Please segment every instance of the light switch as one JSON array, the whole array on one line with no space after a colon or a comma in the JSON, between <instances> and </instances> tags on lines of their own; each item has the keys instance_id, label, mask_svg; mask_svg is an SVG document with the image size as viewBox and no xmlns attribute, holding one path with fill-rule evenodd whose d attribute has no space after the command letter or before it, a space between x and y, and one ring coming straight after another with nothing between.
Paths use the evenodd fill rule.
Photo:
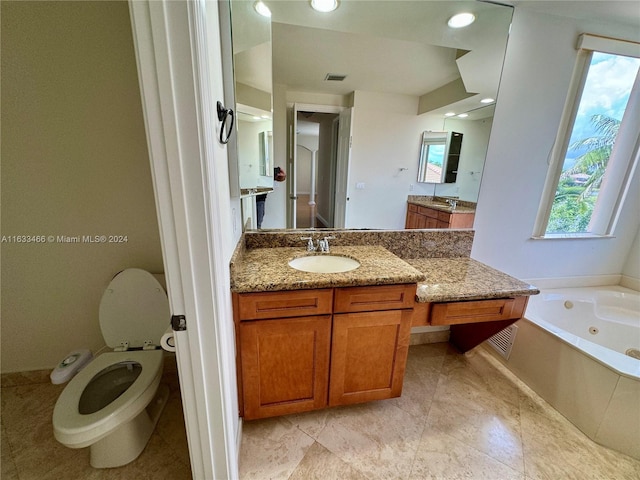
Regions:
<instances>
[{"instance_id":1,"label":"light switch","mask_svg":"<svg viewBox=\"0 0 640 480\"><path fill-rule=\"evenodd\" d=\"M356 189L365 189L365 183L363 182L360 182L356 183Z\"/></svg>"}]
</instances>

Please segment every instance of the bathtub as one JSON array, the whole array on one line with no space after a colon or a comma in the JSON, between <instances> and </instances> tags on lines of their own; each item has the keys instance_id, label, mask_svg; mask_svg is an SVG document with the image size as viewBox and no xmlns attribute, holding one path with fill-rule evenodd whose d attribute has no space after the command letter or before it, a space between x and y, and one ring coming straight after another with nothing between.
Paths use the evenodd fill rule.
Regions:
<instances>
[{"instance_id":1,"label":"bathtub","mask_svg":"<svg viewBox=\"0 0 640 480\"><path fill-rule=\"evenodd\" d=\"M640 354L640 295L636 291L617 286L572 288L542 289L540 295L530 297L524 318L516 323L518 328L508 360L501 361L537 393L593 440L640 460L640 359L631 356Z\"/></svg>"}]
</instances>

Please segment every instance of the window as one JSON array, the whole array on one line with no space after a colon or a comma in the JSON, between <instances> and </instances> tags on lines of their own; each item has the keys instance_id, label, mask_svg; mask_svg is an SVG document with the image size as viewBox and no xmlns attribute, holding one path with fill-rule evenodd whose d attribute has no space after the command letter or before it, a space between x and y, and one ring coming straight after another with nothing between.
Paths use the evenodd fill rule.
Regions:
<instances>
[{"instance_id":1,"label":"window","mask_svg":"<svg viewBox=\"0 0 640 480\"><path fill-rule=\"evenodd\" d=\"M580 36L578 60L556 143L552 152L550 166L534 233L535 238L582 237L604 236L613 234L617 217L625 196L638 154L640 99L640 44L585 35Z\"/></svg>"}]
</instances>

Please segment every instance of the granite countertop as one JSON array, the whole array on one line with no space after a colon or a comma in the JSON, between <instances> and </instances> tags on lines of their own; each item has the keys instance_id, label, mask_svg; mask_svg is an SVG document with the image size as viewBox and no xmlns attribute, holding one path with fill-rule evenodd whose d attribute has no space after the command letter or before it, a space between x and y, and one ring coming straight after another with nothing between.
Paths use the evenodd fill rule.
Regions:
<instances>
[{"instance_id":1,"label":"granite countertop","mask_svg":"<svg viewBox=\"0 0 640 480\"><path fill-rule=\"evenodd\" d=\"M408 203L430 208L441 211L451 213L475 213L476 208L474 203L458 200L456 208L454 209L447 203L445 199L440 197L420 196L409 196L407 202Z\"/></svg>"},{"instance_id":2,"label":"granite countertop","mask_svg":"<svg viewBox=\"0 0 640 480\"><path fill-rule=\"evenodd\" d=\"M238 293L356 286L414 283L424 280L424 274L381 246L332 246L330 254L355 258L362 265L353 271L338 273L309 273L297 270L287 264L292 258L315 254L298 247L282 247L249 249L244 252L242 260L232 266L231 283L231 290ZM314 253L319 256L324 253Z\"/></svg>"},{"instance_id":3,"label":"granite countertop","mask_svg":"<svg viewBox=\"0 0 640 480\"><path fill-rule=\"evenodd\" d=\"M426 275L426 279L419 283L417 291L417 301L422 302L438 302L486 299L538 294L539 290L535 287L470 258L424 258L422 259L410 259L404 260Z\"/></svg>"}]
</instances>

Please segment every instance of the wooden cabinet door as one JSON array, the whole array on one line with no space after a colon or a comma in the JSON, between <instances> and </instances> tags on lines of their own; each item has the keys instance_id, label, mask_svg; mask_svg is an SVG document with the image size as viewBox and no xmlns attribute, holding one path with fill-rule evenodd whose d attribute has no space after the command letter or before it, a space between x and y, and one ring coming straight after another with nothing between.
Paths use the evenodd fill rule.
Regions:
<instances>
[{"instance_id":1,"label":"wooden cabinet door","mask_svg":"<svg viewBox=\"0 0 640 480\"><path fill-rule=\"evenodd\" d=\"M299 412L323 408L327 406L327 390L329 379L329 367L331 332L331 315L305 317L244 322L240 323L240 334L244 413L244 418L248 420Z\"/></svg>"},{"instance_id":2,"label":"wooden cabinet door","mask_svg":"<svg viewBox=\"0 0 640 480\"><path fill-rule=\"evenodd\" d=\"M408 229L414 229L419 228L420 215L416 212L412 211L408 211L407 214L405 228Z\"/></svg>"},{"instance_id":3,"label":"wooden cabinet door","mask_svg":"<svg viewBox=\"0 0 640 480\"><path fill-rule=\"evenodd\" d=\"M397 397L401 395L402 385L407 357L413 309L341 314L334 314L332 342L332 354L329 393L329 406L343 405Z\"/></svg>"},{"instance_id":4,"label":"wooden cabinet door","mask_svg":"<svg viewBox=\"0 0 640 480\"><path fill-rule=\"evenodd\" d=\"M473 213L454 213L448 222L449 228L472 228L473 226L475 214Z\"/></svg>"}]
</instances>

